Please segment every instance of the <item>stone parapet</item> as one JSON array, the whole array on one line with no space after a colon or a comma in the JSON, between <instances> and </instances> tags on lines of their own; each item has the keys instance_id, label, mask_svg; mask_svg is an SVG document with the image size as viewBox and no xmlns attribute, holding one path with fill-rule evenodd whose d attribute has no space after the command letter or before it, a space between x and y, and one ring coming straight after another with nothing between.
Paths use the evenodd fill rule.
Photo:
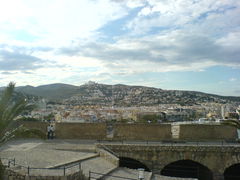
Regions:
<instances>
[{"instance_id":1,"label":"stone parapet","mask_svg":"<svg viewBox=\"0 0 240 180\"><path fill-rule=\"evenodd\" d=\"M106 124L104 123L57 123L55 127L56 131L55 129L56 138L63 139L105 139L106 137Z\"/></svg>"},{"instance_id":2,"label":"stone parapet","mask_svg":"<svg viewBox=\"0 0 240 180\"><path fill-rule=\"evenodd\" d=\"M115 156L115 155L108 151L102 148L96 148L96 151L99 153L100 157L104 158L104 159L113 164L117 167L119 166L119 158Z\"/></svg>"},{"instance_id":3,"label":"stone parapet","mask_svg":"<svg viewBox=\"0 0 240 180\"><path fill-rule=\"evenodd\" d=\"M134 124L115 124L114 127L114 134L113 139L118 140L153 140L151 141L155 140L156 141L170 139L172 138L171 129L171 125L169 124L153 124L138 123Z\"/></svg>"},{"instance_id":4,"label":"stone parapet","mask_svg":"<svg viewBox=\"0 0 240 180\"><path fill-rule=\"evenodd\" d=\"M235 127L220 125L200 124L181 124L180 127L179 139L184 140L203 140L208 141L215 140L235 140L237 137L237 131Z\"/></svg>"}]
</instances>

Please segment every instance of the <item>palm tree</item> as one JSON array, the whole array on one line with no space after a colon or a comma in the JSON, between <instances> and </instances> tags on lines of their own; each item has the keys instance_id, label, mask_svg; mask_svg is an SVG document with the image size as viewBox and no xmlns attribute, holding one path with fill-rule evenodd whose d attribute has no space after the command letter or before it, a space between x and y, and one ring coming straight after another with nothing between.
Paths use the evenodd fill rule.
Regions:
<instances>
[{"instance_id":1,"label":"palm tree","mask_svg":"<svg viewBox=\"0 0 240 180\"><path fill-rule=\"evenodd\" d=\"M25 111L28 111L33 109L34 105L30 104L23 98L15 98L14 95L15 83L11 82L8 85L0 95L0 144L3 140L4 141L11 135L11 131L8 132L7 130L9 130L11 126L12 125L13 125L18 116ZM0 161L0 179L4 178L3 177L4 169L2 165L1 158Z\"/></svg>"},{"instance_id":2,"label":"palm tree","mask_svg":"<svg viewBox=\"0 0 240 180\"><path fill-rule=\"evenodd\" d=\"M20 114L26 111L28 111L32 110L34 106L33 104L29 104L25 98L14 97L14 95L15 83L11 82L10 82L0 96L0 138L2 138L11 125L14 124L15 121Z\"/></svg>"}]
</instances>

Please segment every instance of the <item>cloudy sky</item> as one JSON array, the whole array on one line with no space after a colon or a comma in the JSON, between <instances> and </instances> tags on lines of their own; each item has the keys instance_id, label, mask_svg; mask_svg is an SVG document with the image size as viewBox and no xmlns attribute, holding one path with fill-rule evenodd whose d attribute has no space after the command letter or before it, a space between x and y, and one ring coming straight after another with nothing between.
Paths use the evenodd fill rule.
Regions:
<instances>
[{"instance_id":1,"label":"cloudy sky","mask_svg":"<svg viewBox=\"0 0 240 180\"><path fill-rule=\"evenodd\" d=\"M240 0L235 0L0 0L0 86L5 86L11 81L16 82L18 86L25 85L31 85L35 86L53 83L63 83L80 85L90 80L100 83L113 84L143 85L167 89L194 90L223 95L233 95L240 96Z\"/></svg>"}]
</instances>

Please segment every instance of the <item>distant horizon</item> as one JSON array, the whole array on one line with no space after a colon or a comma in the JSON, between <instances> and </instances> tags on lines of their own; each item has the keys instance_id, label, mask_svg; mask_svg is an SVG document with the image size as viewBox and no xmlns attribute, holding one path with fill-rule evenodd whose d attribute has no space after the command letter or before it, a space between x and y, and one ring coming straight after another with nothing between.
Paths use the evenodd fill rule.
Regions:
<instances>
[{"instance_id":1,"label":"distant horizon","mask_svg":"<svg viewBox=\"0 0 240 180\"><path fill-rule=\"evenodd\" d=\"M159 89L165 90L176 91L190 91L203 93L208 94L216 95L220 96L233 97L240 97L240 96L228 95L214 94L216 93L207 92L196 90L179 89L165 89L160 87L146 86L138 84L133 85L120 83L113 84L101 83L93 81L90 81L95 83L97 84L101 84L113 86L115 85L119 85L134 86L140 86ZM79 85L66 83L56 83L44 84L33 86L35 85L30 85L30 84L18 86L17 83L15 87L21 87L30 86L36 88L36 87L52 85L60 84L65 85L75 86L77 87L88 84L89 82L89 81ZM5 86L0 86L0 88L3 88L7 86Z\"/></svg>"},{"instance_id":2,"label":"distant horizon","mask_svg":"<svg viewBox=\"0 0 240 180\"><path fill-rule=\"evenodd\" d=\"M137 85L167 89L185 90L205 92L227 96L240 96L240 23L239 19L240 9L240 1L232 0L166 0L162 1L154 0L60 0L17 0L0 1L0 86L5 86L11 81L15 81L17 86L51 84L57 82L78 85L90 80L105 84L120 84Z\"/></svg>"}]
</instances>

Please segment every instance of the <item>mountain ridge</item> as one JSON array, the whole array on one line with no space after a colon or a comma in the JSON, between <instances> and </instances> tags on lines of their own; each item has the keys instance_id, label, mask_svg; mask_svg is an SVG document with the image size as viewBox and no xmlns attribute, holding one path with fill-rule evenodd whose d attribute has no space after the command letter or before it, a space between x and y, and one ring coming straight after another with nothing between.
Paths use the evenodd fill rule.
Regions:
<instances>
[{"instance_id":1,"label":"mountain ridge","mask_svg":"<svg viewBox=\"0 0 240 180\"><path fill-rule=\"evenodd\" d=\"M59 100L67 103L83 105L85 104L89 105L117 105L121 106L142 105L152 105L161 104L168 103L166 104L175 103L180 104L189 105L207 102L217 102L221 103L234 102L240 102L240 97L236 96L224 96L195 91L177 90L164 90L159 88L142 86L132 86L121 84L110 85L106 84L100 84L92 82L77 86L68 84L58 83L44 85L33 87L35 86L22 86L16 87L16 91L27 94L31 95L38 96L51 100Z\"/></svg>"}]
</instances>

